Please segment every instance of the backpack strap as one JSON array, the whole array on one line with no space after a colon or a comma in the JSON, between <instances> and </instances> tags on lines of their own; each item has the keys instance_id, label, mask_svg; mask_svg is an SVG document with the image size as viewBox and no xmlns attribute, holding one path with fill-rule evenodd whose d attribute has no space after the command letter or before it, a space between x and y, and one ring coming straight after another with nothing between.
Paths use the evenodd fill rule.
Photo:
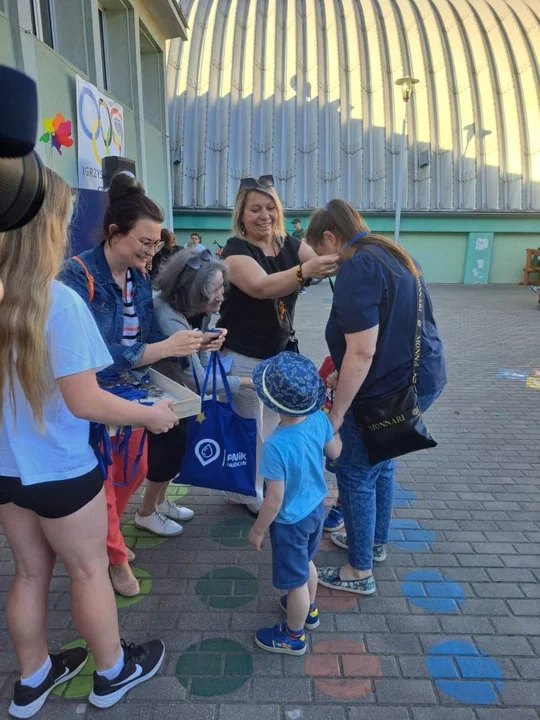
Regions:
<instances>
[{"instance_id":1,"label":"backpack strap","mask_svg":"<svg viewBox=\"0 0 540 720\"><path fill-rule=\"evenodd\" d=\"M92 304L94 297L94 278L90 273L86 265L79 256L73 256L72 259L79 263L82 267L86 276L87 281L88 285L89 295L89 303Z\"/></svg>"}]
</instances>

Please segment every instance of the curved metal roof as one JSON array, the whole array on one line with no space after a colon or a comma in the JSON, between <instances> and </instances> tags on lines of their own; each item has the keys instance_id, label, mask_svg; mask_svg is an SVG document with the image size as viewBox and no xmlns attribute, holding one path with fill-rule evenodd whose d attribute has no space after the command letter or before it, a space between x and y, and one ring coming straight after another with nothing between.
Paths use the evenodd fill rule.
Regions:
<instances>
[{"instance_id":1,"label":"curved metal roof","mask_svg":"<svg viewBox=\"0 0 540 720\"><path fill-rule=\"evenodd\" d=\"M240 177L273 173L279 194L287 208L314 208L339 195L363 210L393 211L403 115L407 107L407 151L403 208L419 211L460 210L501 211L540 210L540 0L189 0L182 5L189 25L189 41L171 40L168 57L168 95L172 148L182 160L173 166L175 206L213 207L232 206ZM406 107L394 82L406 74L421 80Z\"/></svg>"}]
</instances>

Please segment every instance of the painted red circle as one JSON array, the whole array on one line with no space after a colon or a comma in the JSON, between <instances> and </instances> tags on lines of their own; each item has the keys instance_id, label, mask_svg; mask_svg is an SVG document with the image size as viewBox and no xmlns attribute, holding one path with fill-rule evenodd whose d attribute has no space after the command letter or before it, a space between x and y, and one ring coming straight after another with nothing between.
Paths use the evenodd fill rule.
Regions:
<instances>
[{"instance_id":1,"label":"painted red circle","mask_svg":"<svg viewBox=\"0 0 540 720\"><path fill-rule=\"evenodd\" d=\"M305 669L307 674L314 678L315 687L322 692L332 698L349 701L362 699L373 693L374 685L382 676L380 661L377 657L366 654L366 649L362 644L346 640L336 639L319 643L313 647L313 652L305 659Z\"/></svg>"}]
</instances>

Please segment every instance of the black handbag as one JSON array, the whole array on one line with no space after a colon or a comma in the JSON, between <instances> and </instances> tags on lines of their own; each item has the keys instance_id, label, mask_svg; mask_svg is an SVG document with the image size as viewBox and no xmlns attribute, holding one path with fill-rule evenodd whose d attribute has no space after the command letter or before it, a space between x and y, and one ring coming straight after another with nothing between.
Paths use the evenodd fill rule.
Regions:
<instances>
[{"instance_id":1,"label":"black handbag","mask_svg":"<svg viewBox=\"0 0 540 720\"><path fill-rule=\"evenodd\" d=\"M418 369L420 364L423 317L423 292L420 277L417 277L417 313L415 333L411 384L406 389L384 398L362 401L354 401L351 407L357 426L367 450L370 466L419 450L435 447L437 443L425 426L419 405L416 387Z\"/></svg>"}]
</instances>

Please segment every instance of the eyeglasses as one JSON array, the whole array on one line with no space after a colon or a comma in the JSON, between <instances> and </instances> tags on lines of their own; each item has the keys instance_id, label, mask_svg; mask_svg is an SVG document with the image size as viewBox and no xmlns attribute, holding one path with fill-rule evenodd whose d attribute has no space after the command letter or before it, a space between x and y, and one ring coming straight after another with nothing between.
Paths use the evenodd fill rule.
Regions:
<instances>
[{"instance_id":1,"label":"eyeglasses","mask_svg":"<svg viewBox=\"0 0 540 720\"><path fill-rule=\"evenodd\" d=\"M274 180L273 175L262 175L257 179L253 177L242 178L240 181L240 188L246 190L266 189L274 186Z\"/></svg>"},{"instance_id":2,"label":"eyeglasses","mask_svg":"<svg viewBox=\"0 0 540 720\"><path fill-rule=\"evenodd\" d=\"M185 265L188 266L197 272L201 267L203 262L210 262L213 258L212 252L205 248L205 249L199 252L188 260Z\"/></svg>"},{"instance_id":3,"label":"eyeglasses","mask_svg":"<svg viewBox=\"0 0 540 720\"><path fill-rule=\"evenodd\" d=\"M163 248L165 243L161 241L153 241L149 239L139 238L136 237L129 232L128 235L139 242L141 246L141 250L143 250L147 255L154 254L158 252Z\"/></svg>"}]
</instances>

